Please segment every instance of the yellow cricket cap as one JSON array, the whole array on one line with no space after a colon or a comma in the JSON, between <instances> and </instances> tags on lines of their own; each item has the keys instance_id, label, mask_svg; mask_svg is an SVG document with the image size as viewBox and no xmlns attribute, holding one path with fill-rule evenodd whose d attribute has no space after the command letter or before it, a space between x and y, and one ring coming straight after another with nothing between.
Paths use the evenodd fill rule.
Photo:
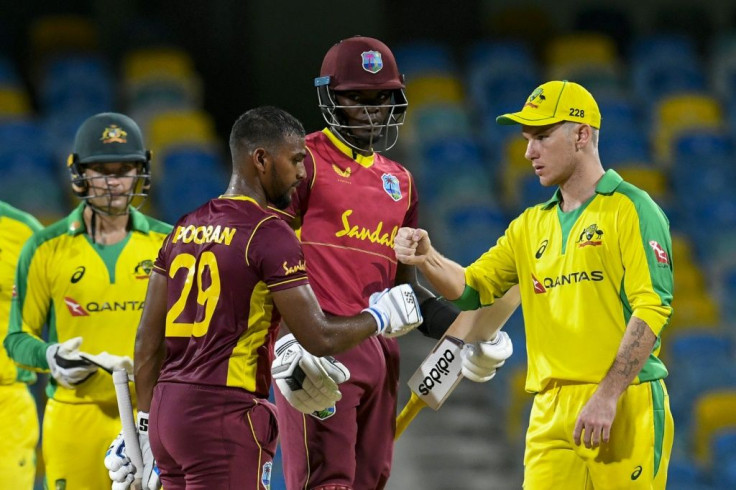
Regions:
<instances>
[{"instance_id":1,"label":"yellow cricket cap","mask_svg":"<svg viewBox=\"0 0 736 490\"><path fill-rule=\"evenodd\" d=\"M601 115L597 103L591 94L582 86L576 83L567 81L550 81L539 86L531 93L523 107L519 112L504 114L496 118L497 123L503 125L521 124L531 126L541 126L566 121L588 124L596 129L600 129Z\"/></svg>"}]
</instances>

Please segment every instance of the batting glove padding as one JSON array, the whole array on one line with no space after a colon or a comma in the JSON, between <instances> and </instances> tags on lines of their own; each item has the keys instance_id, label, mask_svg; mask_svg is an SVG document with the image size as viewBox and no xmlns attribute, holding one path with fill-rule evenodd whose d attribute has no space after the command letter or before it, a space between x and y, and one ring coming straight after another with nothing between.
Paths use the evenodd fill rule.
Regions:
<instances>
[{"instance_id":1,"label":"batting glove padding","mask_svg":"<svg viewBox=\"0 0 736 490\"><path fill-rule=\"evenodd\" d=\"M69 389L73 389L94 374L99 367L81 358L79 348L82 342L82 337L76 337L61 343L56 343L49 346L46 351L46 357L52 377L62 386Z\"/></svg>"},{"instance_id":2,"label":"batting glove padding","mask_svg":"<svg viewBox=\"0 0 736 490\"><path fill-rule=\"evenodd\" d=\"M476 382L485 382L490 380L496 375L496 370L504 364L505 360L511 356L513 352L513 345L507 333L500 330L492 340L469 343L464 346L462 352L462 373L464 377Z\"/></svg>"},{"instance_id":3,"label":"batting glove padding","mask_svg":"<svg viewBox=\"0 0 736 490\"><path fill-rule=\"evenodd\" d=\"M301 412L307 414L327 409L335 404L342 396L337 385L350 379L350 373L346 366L330 356L316 357L311 354L301 346L292 334L288 334L277 341L275 348L276 356L272 364L272 376L278 388L282 394L292 406Z\"/></svg>"},{"instance_id":4,"label":"batting glove padding","mask_svg":"<svg viewBox=\"0 0 736 490\"><path fill-rule=\"evenodd\" d=\"M135 477L136 469L126 453L122 430L107 450L104 461L105 466L108 470L109 476L112 481L112 490L128 490ZM148 413L139 411L137 418L138 439L143 459L143 467L140 471L141 479L144 483L143 490L157 490L161 488L159 473L150 445L148 433Z\"/></svg>"},{"instance_id":5,"label":"batting glove padding","mask_svg":"<svg viewBox=\"0 0 736 490\"><path fill-rule=\"evenodd\" d=\"M372 314L377 324L376 334L388 337L397 337L407 333L421 324L423 320L416 295L408 284L401 285L372 294L369 301L369 307L362 311Z\"/></svg>"}]
</instances>

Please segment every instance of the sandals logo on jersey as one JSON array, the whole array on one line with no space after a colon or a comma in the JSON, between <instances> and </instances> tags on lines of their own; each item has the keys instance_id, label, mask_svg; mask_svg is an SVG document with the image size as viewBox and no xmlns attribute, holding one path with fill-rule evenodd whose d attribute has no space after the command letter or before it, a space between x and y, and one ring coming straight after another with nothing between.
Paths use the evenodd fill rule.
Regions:
<instances>
[{"instance_id":1,"label":"sandals logo on jersey","mask_svg":"<svg viewBox=\"0 0 736 490\"><path fill-rule=\"evenodd\" d=\"M390 197L395 201L399 201L402 197L399 181L397 177L391 174L383 174L382 176L383 188Z\"/></svg>"},{"instance_id":2,"label":"sandals logo on jersey","mask_svg":"<svg viewBox=\"0 0 736 490\"><path fill-rule=\"evenodd\" d=\"M310 415L318 419L323 421L333 416L336 412L336 406L332 406L327 408L319 411L312 412Z\"/></svg>"},{"instance_id":3,"label":"sandals logo on jersey","mask_svg":"<svg viewBox=\"0 0 736 490\"><path fill-rule=\"evenodd\" d=\"M650 246L654 251L657 262L663 266L669 266L669 258L667 253L661 246L657 241L652 240L648 242Z\"/></svg>"},{"instance_id":4,"label":"sandals logo on jersey","mask_svg":"<svg viewBox=\"0 0 736 490\"><path fill-rule=\"evenodd\" d=\"M604 232L602 230L598 229L597 224L594 223L585 228L577 240L578 246L580 248L587 246L596 246L601 245Z\"/></svg>"},{"instance_id":5,"label":"sandals logo on jersey","mask_svg":"<svg viewBox=\"0 0 736 490\"><path fill-rule=\"evenodd\" d=\"M267 490L271 488L272 463L269 461L263 464L262 468L261 479L262 486Z\"/></svg>"},{"instance_id":6,"label":"sandals logo on jersey","mask_svg":"<svg viewBox=\"0 0 736 490\"><path fill-rule=\"evenodd\" d=\"M137 279L145 279L149 278L151 273L153 269L153 261L148 259L142 261L137 264L134 270L134 274Z\"/></svg>"},{"instance_id":7,"label":"sandals logo on jersey","mask_svg":"<svg viewBox=\"0 0 736 490\"><path fill-rule=\"evenodd\" d=\"M375 74L379 72L383 67L382 56L380 52L371 50L361 53L362 62L362 66L365 71Z\"/></svg>"},{"instance_id":8,"label":"sandals logo on jersey","mask_svg":"<svg viewBox=\"0 0 736 490\"><path fill-rule=\"evenodd\" d=\"M287 276L300 272L306 272L306 266L304 260L299 260L296 265L290 266L288 265L287 260L283 262L282 266L284 270L284 274Z\"/></svg>"},{"instance_id":9,"label":"sandals logo on jersey","mask_svg":"<svg viewBox=\"0 0 736 490\"><path fill-rule=\"evenodd\" d=\"M104 144L117 143L127 143L127 132L122 129L114 124L104 129L102 136L100 139Z\"/></svg>"},{"instance_id":10,"label":"sandals logo on jersey","mask_svg":"<svg viewBox=\"0 0 736 490\"><path fill-rule=\"evenodd\" d=\"M371 229L364 226L359 226L351 223L349 218L352 214L354 210L348 209L342 214L342 222L343 228L335 233L335 237L341 237L346 236L350 238L355 238L362 241L367 241L388 247L393 249L394 241L396 235L398 231L398 226L394 226L390 233L383 231L384 224L383 221L379 221L375 228Z\"/></svg>"}]
</instances>

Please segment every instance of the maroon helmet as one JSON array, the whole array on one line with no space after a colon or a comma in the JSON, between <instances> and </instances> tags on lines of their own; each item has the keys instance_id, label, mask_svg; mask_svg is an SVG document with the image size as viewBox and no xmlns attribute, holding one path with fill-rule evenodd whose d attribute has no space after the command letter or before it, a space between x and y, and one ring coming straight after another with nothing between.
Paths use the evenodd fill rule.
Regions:
<instances>
[{"instance_id":1,"label":"maroon helmet","mask_svg":"<svg viewBox=\"0 0 736 490\"><path fill-rule=\"evenodd\" d=\"M371 37L355 36L339 42L331 47L324 58L319 77L314 80L317 90L319 107L327 124L336 131L337 136L342 136L340 130L348 132L352 129L384 126L381 136L385 141L385 148L376 151L387 150L394 146L398 137L398 127L403 124L408 103L404 91L404 76L400 74L393 52L382 42ZM355 90L390 90L392 94L391 103L386 105L390 110L385 121L376 121L366 126L351 126L345 123L338 110L345 108L336 103L334 92L353 91ZM387 134L391 129L395 130L393 138L386 138ZM344 142L350 146L354 146L343 138ZM367 111L368 106L362 106Z\"/></svg>"}]
</instances>

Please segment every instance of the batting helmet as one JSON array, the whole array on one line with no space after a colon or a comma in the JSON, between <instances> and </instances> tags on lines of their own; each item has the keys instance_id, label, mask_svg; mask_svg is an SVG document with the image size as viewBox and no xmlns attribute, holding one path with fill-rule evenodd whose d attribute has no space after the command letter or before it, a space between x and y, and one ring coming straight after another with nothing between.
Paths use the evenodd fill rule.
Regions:
<instances>
[{"instance_id":1,"label":"batting helmet","mask_svg":"<svg viewBox=\"0 0 736 490\"><path fill-rule=\"evenodd\" d=\"M93 179L86 177L84 172L86 165L94 163L108 163L131 162L141 163L133 184L127 195L129 204L136 197L143 197L138 206L142 204L150 189L150 166L151 152L145 149L140 128L130 117L117 113L108 112L94 115L85 120L77 131L74 142L73 153L69 155L67 162L73 190L76 195L84 199L89 199L89 189ZM109 209L98 209L98 211L109 212ZM97 177L94 179L105 179L108 177Z\"/></svg>"},{"instance_id":2,"label":"batting helmet","mask_svg":"<svg viewBox=\"0 0 736 490\"><path fill-rule=\"evenodd\" d=\"M405 93L404 76L400 73L393 52L382 42L373 38L361 36L355 36L339 42L331 47L324 57L319 76L315 81L320 109L326 122L330 127L345 130L360 128L370 128L371 126L351 126L345 123L338 110L346 108L336 103L334 92L369 90L390 90L392 94L391 102L387 105L390 109L385 121L378 123L384 127L383 137L392 127L395 131L395 137L387 142L385 150L393 146L398 138L398 127L403 124L408 104ZM351 108L360 108L361 106L351 106ZM367 111L367 105L362 108Z\"/></svg>"}]
</instances>

